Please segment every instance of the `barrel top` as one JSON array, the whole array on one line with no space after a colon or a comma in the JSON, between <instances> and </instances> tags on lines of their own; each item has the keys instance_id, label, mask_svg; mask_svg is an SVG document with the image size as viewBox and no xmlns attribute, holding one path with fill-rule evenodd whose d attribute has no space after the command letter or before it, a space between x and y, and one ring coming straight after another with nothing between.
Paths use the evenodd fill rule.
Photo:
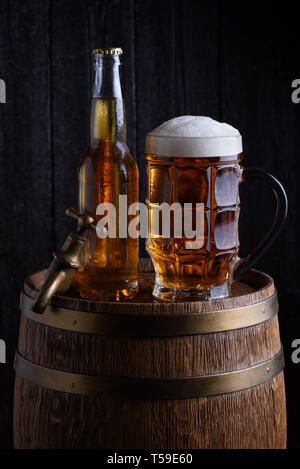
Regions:
<instances>
[{"instance_id":1,"label":"barrel top","mask_svg":"<svg viewBox=\"0 0 300 469\"><path fill-rule=\"evenodd\" d=\"M142 314L170 314L188 312L205 312L242 307L251 305L267 299L275 294L275 288L273 280L269 275L254 269L252 269L237 282L233 284L230 297L222 299L207 301L168 303L159 302L152 297L152 290L154 282L154 274L152 264L149 259L141 259L139 266L139 284L140 290L138 295L132 300L124 302L105 302L85 300L80 297L76 289L76 276L74 284L66 294L54 297L51 304L56 307L74 309L79 311L96 312L106 312ZM35 273L27 277L24 284L24 291L27 296L34 298L43 284L46 272L46 269Z\"/></svg>"}]
</instances>

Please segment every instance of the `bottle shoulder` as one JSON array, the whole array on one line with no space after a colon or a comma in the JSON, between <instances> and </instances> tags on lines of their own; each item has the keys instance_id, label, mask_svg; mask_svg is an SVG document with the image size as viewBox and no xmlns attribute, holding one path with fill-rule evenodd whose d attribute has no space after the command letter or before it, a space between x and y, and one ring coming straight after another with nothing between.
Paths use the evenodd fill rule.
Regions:
<instances>
[{"instance_id":1,"label":"bottle shoulder","mask_svg":"<svg viewBox=\"0 0 300 469\"><path fill-rule=\"evenodd\" d=\"M99 142L96 146L89 145L84 153L79 166L80 167L88 163L96 164L98 163L105 162L113 164L114 162L120 165L131 166L137 166L136 161L132 153L126 143L121 142L104 141L106 142Z\"/></svg>"}]
</instances>

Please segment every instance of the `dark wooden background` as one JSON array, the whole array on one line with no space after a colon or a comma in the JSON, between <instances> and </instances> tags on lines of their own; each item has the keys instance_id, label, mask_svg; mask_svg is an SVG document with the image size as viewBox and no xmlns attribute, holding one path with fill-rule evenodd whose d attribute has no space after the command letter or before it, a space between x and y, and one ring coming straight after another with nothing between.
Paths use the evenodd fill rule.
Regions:
<instances>
[{"instance_id":1,"label":"dark wooden background","mask_svg":"<svg viewBox=\"0 0 300 469\"><path fill-rule=\"evenodd\" d=\"M286 374L288 405L289 447L299 447L298 431L299 411L298 384L300 366L291 362L291 341L300 337L299 234L297 218L300 184L300 105L293 104L291 98L291 82L300 76L299 45L299 21L295 11L297 2L260 2L169 0L0 0L0 77L7 82L7 104L0 104L0 300L0 337L6 341L8 363L0 366L0 447L7 448L12 445L13 356L17 340L19 316L18 307L19 293L25 276L31 272L45 267L50 262L52 248L58 247L74 224L65 217L65 208L76 203L76 169L88 141L89 105L92 83L91 52L94 47L111 45L123 47L123 79L128 121L128 142L139 163L141 201L145 198L146 183L143 150L145 134L163 121L182 114L208 115L236 126L243 133L245 166L261 166L278 177L287 189L290 204L288 222L280 237L260 263L259 268L274 276L279 292L281 333L286 355ZM251 187L242 187L242 205L240 227L242 254L246 254L257 242L272 220L274 203L269 191L259 185ZM146 254L142 242L141 255Z\"/></svg>"}]
</instances>

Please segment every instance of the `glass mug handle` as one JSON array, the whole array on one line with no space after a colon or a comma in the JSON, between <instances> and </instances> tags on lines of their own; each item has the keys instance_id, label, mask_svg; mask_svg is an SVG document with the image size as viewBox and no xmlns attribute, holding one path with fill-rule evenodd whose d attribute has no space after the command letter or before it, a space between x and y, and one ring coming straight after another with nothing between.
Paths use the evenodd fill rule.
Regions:
<instances>
[{"instance_id":1,"label":"glass mug handle","mask_svg":"<svg viewBox=\"0 0 300 469\"><path fill-rule=\"evenodd\" d=\"M283 226L287 216L288 202L286 193L280 182L273 176L264 170L259 168L243 168L243 181L248 181L252 179L260 180L268 184L272 187L277 202L275 218L272 226L258 246L245 258L238 261L237 266L233 273L233 280L236 280L248 271L252 267L253 267L275 240L279 234Z\"/></svg>"}]
</instances>

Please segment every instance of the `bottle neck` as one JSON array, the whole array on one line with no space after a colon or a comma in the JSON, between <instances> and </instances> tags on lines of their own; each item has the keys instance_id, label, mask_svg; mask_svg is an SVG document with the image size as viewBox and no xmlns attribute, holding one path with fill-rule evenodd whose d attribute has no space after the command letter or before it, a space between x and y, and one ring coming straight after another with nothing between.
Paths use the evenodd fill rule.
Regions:
<instances>
[{"instance_id":1,"label":"bottle neck","mask_svg":"<svg viewBox=\"0 0 300 469\"><path fill-rule=\"evenodd\" d=\"M97 145L102 141L111 141L115 142L120 141L126 143L126 115L125 106L122 94L120 71L120 60L118 55L112 55L104 56L100 55L95 57L95 79L93 91L93 95L91 115L91 146Z\"/></svg>"}]
</instances>

